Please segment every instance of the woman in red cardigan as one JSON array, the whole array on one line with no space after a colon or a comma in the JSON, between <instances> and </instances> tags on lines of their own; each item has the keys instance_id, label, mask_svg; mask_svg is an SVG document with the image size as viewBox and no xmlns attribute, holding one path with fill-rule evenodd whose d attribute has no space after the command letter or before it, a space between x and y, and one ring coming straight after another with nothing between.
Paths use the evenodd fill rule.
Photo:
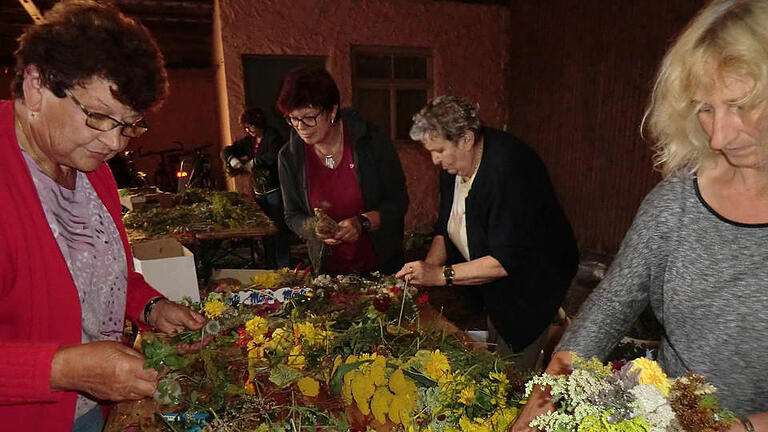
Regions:
<instances>
[{"instance_id":1,"label":"woman in red cardigan","mask_svg":"<svg viewBox=\"0 0 768 432\"><path fill-rule=\"evenodd\" d=\"M99 402L138 399L151 396L156 388L157 372L143 369L143 356L120 342L125 318L167 332L203 327L203 316L165 299L134 272L115 184L105 161L124 149L130 139L147 131L142 115L165 97L167 84L162 56L147 29L109 5L94 1L61 1L45 15L45 23L28 28L19 40L13 101L0 101L0 316L0 430L29 431L99 431L104 424Z\"/></svg>"}]
</instances>

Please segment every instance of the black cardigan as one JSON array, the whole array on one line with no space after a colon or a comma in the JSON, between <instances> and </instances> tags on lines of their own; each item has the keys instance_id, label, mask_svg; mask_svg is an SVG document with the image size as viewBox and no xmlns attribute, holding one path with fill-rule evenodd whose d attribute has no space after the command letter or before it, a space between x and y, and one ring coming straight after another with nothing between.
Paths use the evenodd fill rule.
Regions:
<instances>
[{"instance_id":1,"label":"black cardigan","mask_svg":"<svg viewBox=\"0 0 768 432\"><path fill-rule=\"evenodd\" d=\"M350 109L340 110L340 116L352 143L355 167L363 198L365 211L377 210L381 217L381 225L379 229L369 233L380 264L380 270L386 273L396 272L402 266L403 256L402 246L404 226L404 217L409 204L404 175L399 158L389 138L366 122L358 112ZM315 240L314 232L307 232L305 223L313 214L309 201L304 156L304 142L293 130L288 142L279 154L279 174L283 196L286 222L293 231L309 241L310 257L320 256L314 251L322 245ZM322 271L322 263L312 262L317 271Z\"/></svg>"},{"instance_id":2,"label":"black cardigan","mask_svg":"<svg viewBox=\"0 0 768 432\"><path fill-rule=\"evenodd\" d=\"M498 332L514 351L519 351L534 341L552 320L577 269L578 263L578 249L569 223L561 208L543 163L536 153L521 141L511 135L495 129L485 129L483 157L471 189L466 199L466 220L468 245L471 260L490 255L504 267L509 276L469 290L481 296L484 307ZM441 175L441 203L436 233L444 236L449 263L465 262L464 258L449 238L446 229L453 202L455 176L444 172Z\"/></svg>"}]
</instances>

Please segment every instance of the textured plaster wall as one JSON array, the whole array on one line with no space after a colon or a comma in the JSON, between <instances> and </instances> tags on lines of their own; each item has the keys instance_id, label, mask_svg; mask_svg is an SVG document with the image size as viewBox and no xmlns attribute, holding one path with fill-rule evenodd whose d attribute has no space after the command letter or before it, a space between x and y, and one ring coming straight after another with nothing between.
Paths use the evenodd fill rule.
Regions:
<instances>
[{"instance_id":1,"label":"textured plaster wall","mask_svg":"<svg viewBox=\"0 0 768 432\"><path fill-rule=\"evenodd\" d=\"M168 69L169 95L161 107L147 114L146 118L151 130L144 135L131 141L128 148L134 150L140 148L142 152L151 152L172 148L174 140L182 142L187 150L206 144L212 144L204 150L210 155L215 176L220 186L223 180L221 166L218 155L220 148L219 129L214 80L214 72L210 69ZM137 167L147 173L151 182L159 160L156 155L137 159Z\"/></svg>"},{"instance_id":2,"label":"textured plaster wall","mask_svg":"<svg viewBox=\"0 0 768 432\"><path fill-rule=\"evenodd\" d=\"M352 45L368 45L431 48L433 56L433 95L448 93L467 97L479 102L481 114L488 125L505 127L508 116L507 76L509 67L509 12L505 7L419 0L260 0L219 0L230 125L230 139L240 134L236 117L245 101L241 55L303 55L326 56L326 67L336 80L341 92L342 105L350 105L352 100L351 65L350 54ZM406 219L407 227L414 228L432 224L436 217L437 195L437 170L431 166L428 155L400 145L399 153L406 172L412 204Z\"/></svg>"}]
</instances>

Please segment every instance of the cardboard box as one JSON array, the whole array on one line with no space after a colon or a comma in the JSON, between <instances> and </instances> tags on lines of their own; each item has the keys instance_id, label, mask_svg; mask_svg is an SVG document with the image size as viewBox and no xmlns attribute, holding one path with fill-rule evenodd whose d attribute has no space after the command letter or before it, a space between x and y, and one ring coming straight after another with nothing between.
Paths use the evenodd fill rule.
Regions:
<instances>
[{"instance_id":1,"label":"cardboard box","mask_svg":"<svg viewBox=\"0 0 768 432\"><path fill-rule=\"evenodd\" d=\"M135 270L143 275L147 282L171 300L180 301L184 296L188 296L194 301L199 301L200 299L194 256L190 251L175 239L168 238L155 240L143 241L132 246Z\"/></svg>"},{"instance_id":2,"label":"cardboard box","mask_svg":"<svg viewBox=\"0 0 768 432\"><path fill-rule=\"evenodd\" d=\"M120 198L121 205L131 210L133 210L147 206L158 206L162 208L168 208L172 206L174 194L161 191L154 187L147 187L143 188L129 189L129 193L121 195Z\"/></svg>"}]
</instances>

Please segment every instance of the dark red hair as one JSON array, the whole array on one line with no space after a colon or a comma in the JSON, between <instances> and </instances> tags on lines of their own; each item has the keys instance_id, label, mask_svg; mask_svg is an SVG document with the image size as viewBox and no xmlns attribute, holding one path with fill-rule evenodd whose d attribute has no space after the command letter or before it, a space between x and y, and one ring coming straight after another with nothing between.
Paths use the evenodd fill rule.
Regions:
<instances>
[{"instance_id":1,"label":"dark red hair","mask_svg":"<svg viewBox=\"0 0 768 432\"><path fill-rule=\"evenodd\" d=\"M288 72L283 79L283 85L277 100L277 107L285 115L297 109L312 106L327 111L332 110L335 105L339 105L340 99L338 87L332 77L326 70L318 68L296 68Z\"/></svg>"}]
</instances>

